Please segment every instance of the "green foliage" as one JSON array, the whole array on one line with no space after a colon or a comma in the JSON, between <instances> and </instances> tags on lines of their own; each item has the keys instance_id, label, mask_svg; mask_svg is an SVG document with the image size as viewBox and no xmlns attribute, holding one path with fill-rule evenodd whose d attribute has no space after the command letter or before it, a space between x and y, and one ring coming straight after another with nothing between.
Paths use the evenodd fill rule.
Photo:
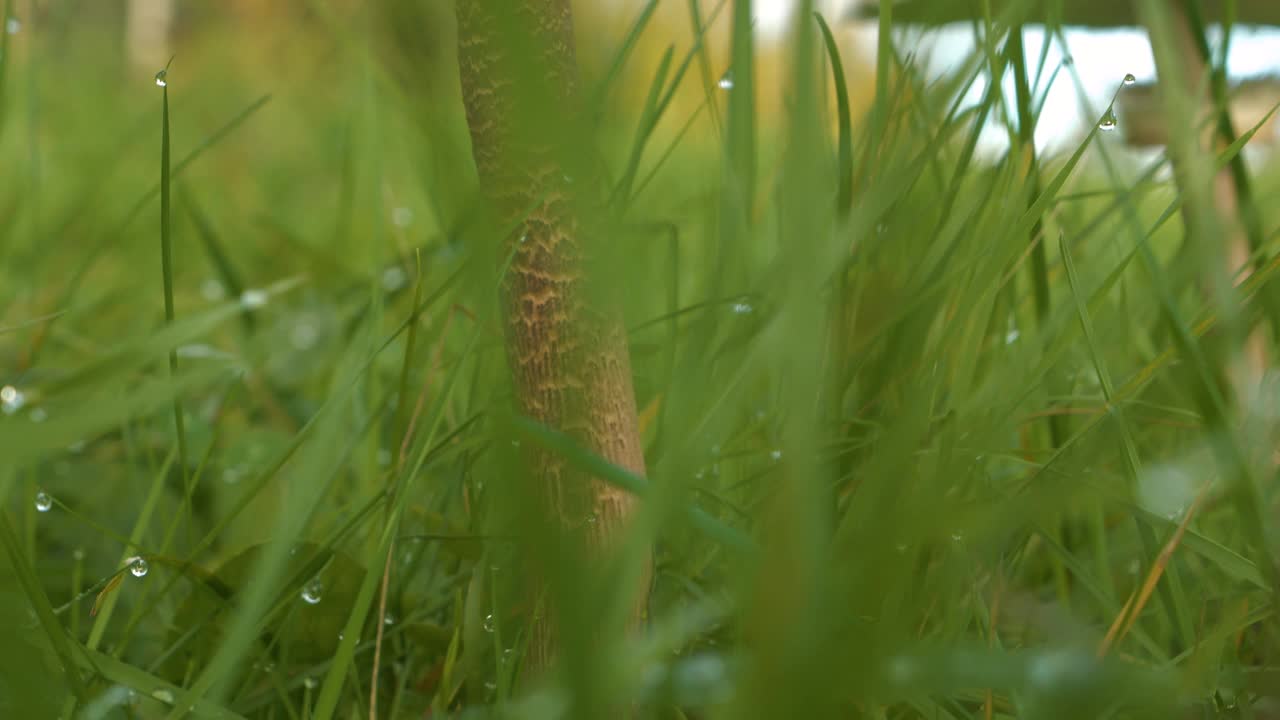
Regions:
<instances>
[{"instance_id":1,"label":"green foliage","mask_svg":"<svg viewBox=\"0 0 1280 720\"><path fill-rule=\"evenodd\" d=\"M791 76L781 110L761 101L749 2L686 4L691 43L665 47L639 108L618 100L648 38L664 33L658 2L644 4L603 65L582 68L589 127L566 166L600 169L601 187L577 187L594 290L621 304L628 322L649 475L631 475L514 412L496 302L502 229L481 214L457 90L447 3L279 3L286 20L246 21L220 4L183 11L166 88L119 62L118 18L49 9L0 41L0 598L0 717L319 718L378 717L590 718L607 711L656 718L1262 717L1276 662L1275 419L1280 398L1273 378L1240 392L1241 347L1269 312L1261 290L1275 274L1277 173L1255 168L1248 226L1263 228L1254 277L1201 292L1212 242L1175 221L1185 197L1162 158L1145 165L1095 129L1064 153L1024 157L1046 81L1069 82L1073 68L1037 68L1009 38L1029 3L1003 3L975 28L980 50L940 78L924 78L884 16L873 106L851 107L843 26L804 7L786 54ZM522 471L536 447L642 498L638 517L605 552L584 547L593 516L545 523ZM562 628L561 662L541 677L525 673L530 619L547 615ZM989 90L975 106L959 100L982 74L1017 78L1016 98ZM1014 151L982 155L978 135L987 122L1007 129ZM651 557L653 573L643 628L626 625ZM1238 142L1196 172L1242 168ZM702 84L688 125L677 90ZM568 126L556 115L528 132L554 136ZM541 601L530 590L540 577L554 589ZM707 40L729 33L728 53Z\"/></svg>"}]
</instances>

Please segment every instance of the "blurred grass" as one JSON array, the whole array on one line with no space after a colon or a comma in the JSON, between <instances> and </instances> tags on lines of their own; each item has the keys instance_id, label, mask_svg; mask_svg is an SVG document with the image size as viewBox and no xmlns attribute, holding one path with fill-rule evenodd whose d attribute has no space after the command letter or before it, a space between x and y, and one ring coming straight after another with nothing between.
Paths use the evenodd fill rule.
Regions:
<instances>
[{"instance_id":1,"label":"blurred grass","mask_svg":"<svg viewBox=\"0 0 1280 720\"><path fill-rule=\"evenodd\" d=\"M0 47L0 542L0 717L365 717L374 694L380 716L582 717L604 697L645 717L1085 718L1264 717L1276 710L1275 376L1238 397L1228 381L1245 326L1266 316L1260 289L1275 275L1280 210L1258 202L1257 274L1229 293L1207 294L1176 217L1187 195L1156 164L1142 164L1099 129L1059 156L1026 157L1045 81L1074 82L1071 68L1040 68L1009 39L1022 2L977 27L979 52L941 78L924 78L884 17L876 68L858 66L838 18L802 22L792 43L773 49L751 41L748 3L639 3L619 32L592 32L593 7L581 10L582 70L595 125L574 165L605 168L591 270L624 303L650 477L642 481L589 455L559 434L513 415L496 301L499 229L478 214L447 11L437 4L395 0L367 7L313 0L254 10L182 4L169 80L170 178L156 172L163 92L123 60L121 14L105 5L6 4L22 25ZM528 489L516 486L523 445L540 444L644 498L640 516L605 562L594 562L528 517ZM521 676L528 619L544 612L569 619L572 661L540 678ZM599 630L627 608L639 561L652 546L655 565L645 628L630 635ZM1016 73L1020 92L962 107L958 92L983 72ZM548 608L528 600L534 561L551 557L561 591ZM991 121L1016 140L1007 155L980 156L977 133ZM1254 165L1253 198L1280 191L1274 165ZM166 273L155 273L161 213L171 202ZM1239 143L1202 163L1207 173L1236 159ZM782 76L783 103L763 89Z\"/></svg>"}]
</instances>

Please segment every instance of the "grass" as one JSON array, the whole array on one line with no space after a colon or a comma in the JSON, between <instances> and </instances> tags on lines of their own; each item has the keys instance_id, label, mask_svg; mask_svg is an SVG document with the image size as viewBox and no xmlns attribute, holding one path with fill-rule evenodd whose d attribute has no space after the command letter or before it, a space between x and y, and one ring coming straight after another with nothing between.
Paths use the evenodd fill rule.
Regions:
<instances>
[{"instance_id":1,"label":"grass","mask_svg":"<svg viewBox=\"0 0 1280 720\"><path fill-rule=\"evenodd\" d=\"M639 717L1083 718L1266 717L1276 670L1275 379L1242 394L1232 382L1247 327L1265 326L1280 218L1275 167L1244 162L1236 141L1193 171L1250 173L1242 223L1256 239L1254 275L1222 292L1202 293L1213 241L1178 219L1188 195L1162 159L1143 165L1098 128L1064 153L1031 156L1030 139L1047 82L1077 82L1073 70L1022 57L1009 28L1037 33L1013 2L976 26L977 53L941 78L923 77L882 16L873 105L852 106L845 78L856 74L838 21L801 11L785 105L758 104L747 4L687 4L690 42L649 59L640 40L663 33L656 2L642 4L604 63L581 68L598 134L572 162L607 169L589 207L592 288L616 296L626 315L649 474L643 478L602 461L562 433L515 414L496 301L502 236L480 209L446 38L428 34L438 11L405 1L359 10L317 0L280 5L290 22L267 34L219 6L182 29L165 88L123 64L109 24L48 11L0 43L0 401L0 624L0 716L90 718L589 717L589 707L632 707ZM633 526L604 556L582 551L533 519L519 466L535 446L643 499ZM562 662L542 677L525 673L530 617L563 617ZM982 74L1011 75L1017 92L965 106L956 98ZM614 630L629 610L648 549L654 569L643 628ZM1007 130L1012 150L981 157L977 133L988 122ZM529 599L535 562L558 588L543 604ZM649 88L636 108L618 101L630 81ZM709 33L730 35L728 57L710 51ZM676 90L700 84L693 108Z\"/></svg>"}]
</instances>

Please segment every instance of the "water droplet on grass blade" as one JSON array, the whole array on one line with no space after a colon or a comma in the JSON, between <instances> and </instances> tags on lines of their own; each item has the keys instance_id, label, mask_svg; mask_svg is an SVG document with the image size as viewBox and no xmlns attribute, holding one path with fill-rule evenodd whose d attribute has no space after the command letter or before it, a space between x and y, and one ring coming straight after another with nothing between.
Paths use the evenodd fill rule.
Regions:
<instances>
[{"instance_id":1,"label":"water droplet on grass blade","mask_svg":"<svg viewBox=\"0 0 1280 720\"><path fill-rule=\"evenodd\" d=\"M731 309L734 314L743 315L749 314L753 312L753 307L748 303L744 301L738 301L733 304Z\"/></svg>"},{"instance_id":2,"label":"water droplet on grass blade","mask_svg":"<svg viewBox=\"0 0 1280 720\"><path fill-rule=\"evenodd\" d=\"M495 620L493 614L487 614L484 619L482 625L484 632L491 633L495 631Z\"/></svg>"},{"instance_id":3,"label":"water droplet on grass blade","mask_svg":"<svg viewBox=\"0 0 1280 720\"><path fill-rule=\"evenodd\" d=\"M717 84L720 89L728 91L734 88L735 83L731 71L728 71L720 78Z\"/></svg>"},{"instance_id":4,"label":"water droplet on grass blade","mask_svg":"<svg viewBox=\"0 0 1280 720\"><path fill-rule=\"evenodd\" d=\"M1116 116L1112 109L1108 109L1108 110L1099 123L1098 128L1105 132L1109 132L1115 130L1118 124Z\"/></svg>"},{"instance_id":5,"label":"water droplet on grass blade","mask_svg":"<svg viewBox=\"0 0 1280 720\"><path fill-rule=\"evenodd\" d=\"M1136 83L1136 77L1131 73L1129 73L1124 76L1123 81L1123 85L1127 86L1132 85Z\"/></svg>"},{"instance_id":6,"label":"water droplet on grass blade","mask_svg":"<svg viewBox=\"0 0 1280 720\"><path fill-rule=\"evenodd\" d=\"M34 503L36 511L43 513L47 512L53 507L53 501L50 495L42 491L36 494Z\"/></svg>"},{"instance_id":7,"label":"water droplet on grass blade","mask_svg":"<svg viewBox=\"0 0 1280 720\"><path fill-rule=\"evenodd\" d=\"M167 70L159 70L155 75L155 84L159 87L167 87Z\"/></svg>"},{"instance_id":8,"label":"water droplet on grass blade","mask_svg":"<svg viewBox=\"0 0 1280 720\"><path fill-rule=\"evenodd\" d=\"M151 695L154 699L158 700L167 704L172 704L174 701L174 696L172 692L165 688L161 688L152 692Z\"/></svg>"},{"instance_id":9,"label":"water droplet on grass blade","mask_svg":"<svg viewBox=\"0 0 1280 720\"><path fill-rule=\"evenodd\" d=\"M404 270L398 266L393 266L386 269L381 276L381 283L384 289L388 292L392 292L401 289L407 283L407 276Z\"/></svg>"},{"instance_id":10,"label":"water droplet on grass blade","mask_svg":"<svg viewBox=\"0 0 1280 720\"><path fill-rule=\"evenodd\" d=\"M322 581L318 578L314 578L303 587L300 596L305 603L313 605L318 604L322 599L324 587Z\"/></svg>"},{"instance_id":11,"label":"water droplet on grass blade","mask_svg":"<svg viewBox=\"0 0 1280 720\"><path fill-rule=\"evenodd\" d=\"M7 415L11 415L15 413L25 405L26 399L25 394L12 385L7 385L0 388L0 409Z\"/></svg>"},{"instance_id":12,"label":"water droplet on grass blade","mask_svg":"<svg viewBox=\"0 0 1280 720\"><path fill-rule=\"evenodd\" d=\"M149 565L143 557L139 556L135 556L128 561L130 573L135 577L141 578L147 575L149 571Z\"/></svg>"},{"instance_id":13,"label":"water droplet on grass blade","mask_svg":"<svg viewBox=\"0 0 1280 720\"><path fill-rule=\"evenodd\" d=\"M309 690L315 689L318 685L318 681L315 677L311 676L307 676L303 681L304 687Z\"/></svg>"},{"instance_id":14,"label":"water droplet on grass blade","mask_svg":"<svg viewBox=\"0 0 1280 720\"><path fill-rule=\"evenodd\" d=\"M21 21L16 18L8 18L5 24L5 29L8 35L14 35L20 32L22 24Z\"/></svg>"},{"instance_id":15,"label":"water droplet on grass blade","mask_svg":"<svg viewBox=\"0 0 1280 720\"><path fill-rule=\"evenodd\" d=\"M268 304L269 296L265 290L257 289L247 289L241 293L240 300L240 304L247 309L257 309L263 307Z\"/></svg>"},{"instance_id":16,"label":"water droplet on grass blade","mask_svg":"<svg viewBox=\"0 0 1280 720\"><path fill-rule=\"evenodd\" d=\"M201 285L201 294L204 299L210 302L215 302L221 300L225 297L225 289L222 283L215 279L210 278L205 280Z\"/></svg>"},{"instance_id":17,"label":"water droplet on grass blade","mask_svg":"<svg viewBox=\"0 0 1280 720\"><path fill-rule=\"evenodd\" d=\"M291 329L290 338L291 343L297 350L307 350L313 348L317 343L319 336L319 331L313 323L307 322L300 322Z\"/></svg>"}]
</instances>

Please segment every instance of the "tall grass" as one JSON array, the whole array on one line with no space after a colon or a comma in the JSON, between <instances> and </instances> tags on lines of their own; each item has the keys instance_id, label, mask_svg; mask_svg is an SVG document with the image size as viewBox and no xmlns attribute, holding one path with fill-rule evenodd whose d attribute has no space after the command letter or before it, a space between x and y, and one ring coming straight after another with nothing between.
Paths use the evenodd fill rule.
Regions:
<instances>
[{"instance_id":1,"label":"tall grass","mask_svg":"<svg viewBox=\"0 0 1280 720\"><path fill-rule=\"evenodd\" d=\"M1015 2L974 26L977 52L941 77L924 76L885 12L871 108L850 107L843 27L802 2L787 50L791 81L779 116L757 104L750 2L688 6L692 42L659 60L642 108L617 107L640 37L663 31L649 2L604 67L583 67L590 124L565 166L602 169L582 212L593 288L619 297L627 318L649 477L636 477L514 411L496 300L508 229L483 216L454 91L425 92L403 68L423 60L404 16L430 27L441 18L408 1L351 10L319 1L286 6L303 29L229 39L224 8L182 48L182 80L162 90L161 173L155 173L155 85L90 60L114 46L84 22L55 14L3 42L3 79L31 73L31 93L8 81L0 97L0 425L0 604L0 716L80 718L595 717L606 707L645 717L1083 718L1265 717L1275 663L1274 382L1269 374L1249 405L1235 401L1227 380L1247 323L1262 316L1280 217L1260 200L1249 205L1262 236L1254 275L1227 294L1204 294L1181 246L1213 250L1176 221L1189 192L1123 151L1097 117L1069 151L1035 155L1031 141L1046 83L1071 81L1073 71L1022 56L1021 34L1041 31ZM638 517L604 550L582 547L583 528L542 524L520 463L532 446L642 498ZM529 620L547 613L564 626L559 664L542 674L526 673ZM705 104L688 126L669 117L678 85L701 82ZM630 614L650 550L654 565L642 627L612 621ZM1008 131L1010 151L983 156L978 136L990 122ZM992 82L976 104L960 101L979 78L1013 74L1011 98ZM46 168L40 206L26 203L22 182L36 161ZM1248 177L1255 201L1276 192L1273 168ZM162 277L155 277L155 233L137 219L161 215ZM1209 173L1238 159L1237 141L1200 163ZM731 54L717 58L703 41L712 31L731 34ZM47 43L45 67L29 67L24 43ZM536 578L551 578L546 602L531 600ZM562 133L558 114L529 132Z\"/></svg>"}]
</instances>

